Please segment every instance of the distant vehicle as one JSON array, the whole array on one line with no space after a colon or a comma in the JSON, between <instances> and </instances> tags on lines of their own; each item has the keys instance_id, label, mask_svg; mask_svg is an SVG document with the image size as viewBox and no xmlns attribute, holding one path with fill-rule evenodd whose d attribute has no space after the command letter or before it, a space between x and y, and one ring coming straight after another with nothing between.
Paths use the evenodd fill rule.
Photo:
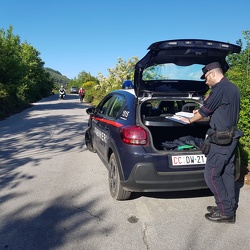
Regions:
<instances>
[{"instance_id":1,"label":"distant vehicle","mask_svg":"<svg viewBox=\"0 0 250 250\"><path fill-rule=\"evenodd\" d=\"M78 94L79 88L77 87L71 87L70 89L70 93L73 94Z\"/></svg>"},{"instance_id":2,"label":"distant vehicle","mask_svg":"<svg viewBox=\"0 0 250 250\"><path fill-rule=\"evenodd\" d=\"M186 125L175 119L176 113L188 115L193 115L193 110L201 107L208 88L204 80L200 79L204 65L215 61L220 62L225 73L229 69L225 57L230 53L240 53L240 47L236 45L215 41L187 39L189 40L172 40L153 43L149 48L149 52L135 65L134 84L133 89L115 90L106 95L97 107L90 107L85 111L90 115L87 129L85 133L85 142L88 149L93 152L97 152L98 155L108 169L108 182L111 196L117 200L127 200L132 192L149 192L172 191L194 190L207 188L204 178L204 168L206 161L205 155L201 152L200 147L204 140L209 126L209 118L205 118L201 121ZM241 159L237 156L236 168L239 169Z\"/></svg>"}]
</instances>

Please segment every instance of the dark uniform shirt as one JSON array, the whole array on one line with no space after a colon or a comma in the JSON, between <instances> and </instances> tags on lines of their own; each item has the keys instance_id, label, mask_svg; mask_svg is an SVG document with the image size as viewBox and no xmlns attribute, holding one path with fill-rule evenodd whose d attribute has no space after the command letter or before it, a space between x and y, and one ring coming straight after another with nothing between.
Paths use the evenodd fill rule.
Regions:
<instances>
[{"instance_id":1,"label":"dark uniform shirt","mask_svg":"<svg viewBox=\"0 0 250 250\"><path fill-rule=\"evenodd\" d=\"M232 127L237 125L239 119L240 103L240 94L238 89L236 85L229 81L227 78L223 77L220 82L219 82L212 87L209 95L204 102L202 107L199 110L200 115L203 117L211 116L210 123L210 127L216 129L214 128L221 130Z\"/></svg>"}]
</instances>

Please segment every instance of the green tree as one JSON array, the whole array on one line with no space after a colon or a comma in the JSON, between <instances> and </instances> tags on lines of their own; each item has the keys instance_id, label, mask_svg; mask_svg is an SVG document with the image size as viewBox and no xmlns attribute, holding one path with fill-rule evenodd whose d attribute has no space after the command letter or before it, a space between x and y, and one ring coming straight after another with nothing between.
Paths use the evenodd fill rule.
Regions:
<instances>
[{"instance_id":1,"label":"green tree","mask_svg":"<svg viewBox=\"0 0 250 250\"><path fill-rule=\"evenodd\" d=\"M87 82L95 82L93 83L97 84L99 83L98 79L85 71L83 71L78 74L77 78L75 78L71 80L70 79L69 85L70 87L75 86L81 88L79 87L83 87L83 83L84 84Z\"/></svg>"},{"instance_id":2,"label":"green tree","mask_svg":"<svg viewBox=\"0 0 250 250\"><path fill-rule=\"evenodd\" d=\"M103 97L109 92L116 89L120 89L124 80L132 80L134 77L134 69L135 65L138 61L138 57L134 56L134 57L128 59L127 61L119 57L116 65L115 68L108 68L109 75L106 77L104 76L100 73L98 73L99 84L95 86L95 88L98 92L100 94L96 94L94 98L96 101L101 99Z\"/></svg>"},{"instance_id":3,"label":"green tree","mask_svg":"<svg viewBox=\"0 0 250 250\"><path fill-rule=\"evenodd\" d=\"M94 88L96 85L97 84L93 81L88 81L84 83L84 85L83 83L81 87L85 90L85 98L84 96L85 101L89 102L89 103L93 101L95 92Z\"/></svg>"},{"instance_id":4,"label":"green tree","mask_svg":"<svg viewBox=\"0 0 250 250\"><path fill-rule=\"evenodd\" d=\"M250 90L250 71L249 73L250 65L250 31L243 31L242 33L244 37L246 44L244 48L243 43L240 39L236 43L241 46L242 50L240 54L230 55L228 57L228 62L230 66L226 76L233 82L237 85L240 91L241 97L241 104L240 117L238 125L239 129L240 129L244 132L244 136L240 139L241 153L243 159L243 163L246 164L247 162L250 163L250 120L249 116L250 110L250 104L249 100Z\"/></svg>"},{"instance_id":5,"label":"green tree","mask_svg":"<svg viewBox=\"0 0 250 250\"><path fill-rule=\"evenodd\" d=\"M20 79L20 83L18 87L18 95L20 98L30 102L35 101L43 97L48 95L51 90L52 86L52 82L49 81L49 75L45 72L44 67L44 63L39 56L41 54L36 49L25 42L21 46L22 49L21 54L23 72L24 76Z\"/></svg>"},{"instance_id":6,"label":"green tree","mask_svg":"<svg viewBox=\"0 0 250 250\"><path fill-rule=\"evenodd\" d=\"M54 88L57 89L59 89L62 84L66 89L69 85L70 79L63 75L58 71L47 67L46 67L44 68L47 73L48 73L51 80L54 84Z\"/></svg>"},{"instance_id":7,"label":"green tree","mask_svg":"<svg viewBox=\"0 0 250 250\"><path fill-rule=\"evenodd\" d=\"M20 40L19 36L15 35L12 34L13 29L11 25L9 29L5 32L2 28L0 31L0 82L4 84L18 84L20 79L24 76L22 61L21 56L21 49Z\"/></svg>"},{"instance_id":8,"label":"green tree","mask_svg":"<svg viewBox=\"0 0 250 250\"><path fill-rule=\"evenodd\" d=\"M11 114L21 110L29 105L30 102L36 101L43 97L47 96L51 91L53 85L44 69L44 63L39 56L40 54L37 50L26 42L21 43L19 36L13 34L13 29L11 25L6 33L2 28L0 31L0 89L1 87L0 96L0 118L3 118Z\"/></svg>"}]
</instances>

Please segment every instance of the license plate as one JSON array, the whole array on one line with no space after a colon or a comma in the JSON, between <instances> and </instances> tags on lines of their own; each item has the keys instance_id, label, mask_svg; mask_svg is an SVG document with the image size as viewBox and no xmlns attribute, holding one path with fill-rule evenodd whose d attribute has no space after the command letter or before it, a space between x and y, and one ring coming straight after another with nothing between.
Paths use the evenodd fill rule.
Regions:
<instances>
[{"instance_id":1,"label":"license plate","mask_svg":"<svg viewBox=\"0 0 250 250\"><path fill-rule=\"evenodd\" d=\"M204 154L199 154L201 155L180 155L172 156L172 164L173 166L190 165L194 165L205 164L206 162L206 158Z\"/></svg>"}]
</instances>

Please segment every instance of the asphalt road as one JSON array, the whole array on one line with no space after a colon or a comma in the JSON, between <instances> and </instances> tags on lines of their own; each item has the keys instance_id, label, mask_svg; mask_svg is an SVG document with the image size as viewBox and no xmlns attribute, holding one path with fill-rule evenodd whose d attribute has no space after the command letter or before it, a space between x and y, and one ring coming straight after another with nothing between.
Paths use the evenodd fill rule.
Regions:
<instances>
[{"instance_id":1,"label":"asphalt road","mask_svg":"<svg viewBox=\"0 0 250 250\"><path fill-rule=\"evenodd\" d=\"M73 249L110 250L204 250L208 249L219 250L250 249L250 186L244 186L241 182L237 183L239 190L239 206L237 212L237 220L235 224L219 224L210 222L205 219L206 207L214 204L214 198L208 190L187 192L155 193L134 193L129 201L114 201L109 194L107 171L97 155L86 150L84 143L84 131L87 125L87 116L85 110L88 104L79 102L76 95L68 95L66 100L60 100L54 95L37 103L31 108L0 122L0 250L29 249L43 250L52 249L69 250Z\"/></svg>"}]
</instances>

